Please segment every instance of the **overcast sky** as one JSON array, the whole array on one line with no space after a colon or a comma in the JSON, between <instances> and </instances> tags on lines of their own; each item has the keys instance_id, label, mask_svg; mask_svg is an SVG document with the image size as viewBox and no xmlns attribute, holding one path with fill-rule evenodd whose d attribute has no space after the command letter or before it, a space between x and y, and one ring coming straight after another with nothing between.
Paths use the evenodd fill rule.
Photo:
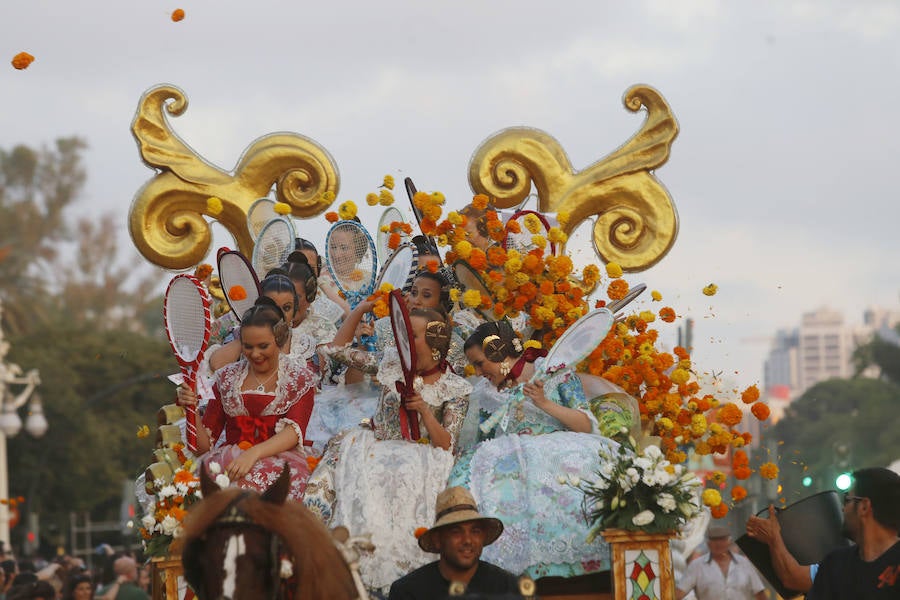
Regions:
<instances>
[{"instance_id":1,"label":"overcast sky","mask_svg":"<svg viewBox=\"0 0 900 600\"><path fill-rule=\"evenodd\" d=\"M797 326L803 313L825 305L841 310L855 324L867 304L898 308L900 285L897 232L900 215L896 194L900 133L900 4L893 0L733 2L697 0L620 2L440 1L319 2L200 0L178 2L103 0L6 2L0 20L1 87L0 147L47 144L59 136L78 135L87 140L88 183L77 213L113 211L125 232L128 209L136 190L153 175L142 163L129 129L141 92L161 82L180 86L190 98L188 112L170 122L180 137L208 160L229 171L253 139L274 131L294 131L315 139L333 155L341 172L340 199L362 200L388 174L413 177L421 189L444 191L451 207L461 207L471 196L466 177L469 157L482 140L502 128L521 125L543 129L559 141L578 170L614 150L639 128L644 118L623 109L620 96L632 83L648 83L664 93L681 126L668 163L655 172L676 200L681 232L671 252L653 269L627 278L658 290L681 314L695 318L695 359L702 370L730 373L741 386L759 381L768 338L779 328ZM37 57L30 69L15 72L7 61L23 49ZM710 281L719 284L719 294L708 299L699 292ZM169 13L180 6L187 16L174 24Z\"/></svg>"}]
</instances>

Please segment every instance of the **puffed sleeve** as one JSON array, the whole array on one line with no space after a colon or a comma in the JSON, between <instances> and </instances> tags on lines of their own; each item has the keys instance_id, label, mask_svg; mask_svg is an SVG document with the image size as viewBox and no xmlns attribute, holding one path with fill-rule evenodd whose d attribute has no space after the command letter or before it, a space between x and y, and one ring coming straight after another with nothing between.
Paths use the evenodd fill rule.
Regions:
<instances>
[{"instance_id":1,"label":"puffed sleeve","mask_svg":"<svg viewBox=\"0 0 900 600\"><path fill-rule=\"evenodd\" d=\"M305 433L307 429L313 408L314 402L315 389L311 386L302 396L300 400L291 405L285 414L278 419L275 426L276 435L286 427L292 427L298 437L298 448L306 444L305 439Z\"/></svg>"}]
</instances>

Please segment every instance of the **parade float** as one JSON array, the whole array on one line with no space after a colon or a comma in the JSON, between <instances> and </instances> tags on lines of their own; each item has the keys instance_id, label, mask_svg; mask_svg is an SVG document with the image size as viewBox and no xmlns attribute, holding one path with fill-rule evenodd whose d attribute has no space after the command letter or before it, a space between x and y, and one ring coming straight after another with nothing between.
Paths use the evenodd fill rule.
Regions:
<instances>
[{"instance_id":1,"label":"parade float","mask_svg":"<svg viewBox=\"0 0 900 600\"><path fill-rule=\"evenodd\" d=\"M445 264L454 266L462 285L454 291L452 301L486 319L527 320L526 346L549 348L591 309L627 300L636 293L622 275L646 270L663 259L677 239L678 219L674 201L654 172L666 162L679 125L663 96L651 87L636 84L624 93L624 108L645 118L637 132L616 150L586 168L575 169L559 141L537 128L513 127L492 135L475 150L467 171L474 199L448 200L441 193L408 190L416 220L368 224L372 233L384 232L389 253L413 232L435 240ZM680 317L654 290L639 308L627 307L576 368L601 388L588 396L606 435L633 449L631 454L597 456L595 481L561 479L558 483L584 492L584 511L598 543L605 538L612 546L612 586L605 574L537 583L542 597L674 598L674 577L668 541L693 522L696 515L725 516L729 505L747 496L742 484L731 487L731 503L722 497L726 477L718 471L701 483L684 466L688 453L733 464L732 476L743 481L753 472L741 448L751 437L736 430L743 418L742 401L758 419L769 413L753 385L733 401L703 393L688 348L663 349L658 331ZM156 173L136 193L129 216L130 235L139 251L149 262L172 271L193 273L213 295L213 315L222 317L227 293L204 261L213 249L212 223L219 223L233 239L226 244L252 257L258 233L248 215L259 198L270 198L278 217L291 217L297 229L356 216L356 204L341 197L337 164L325 148L297 133L275 133L252 141L231 172L213 166L178 137L168 122L187 110L187 95L173 86L161 85L148 90L140 100L132 128L143 162ZM199 496L200 474L178 423L184 417L180 408L169 404L159 411L155 457L145 476L146 506L142 532L154 566L154 598L184 598L178 534L186 512ZM596 260L576 272L567 240L584 222L592 222L589 242ZM488 247L482 250L468 240L464 207L483 213ZM637 466L650 485L617 487L603 480ZM393 177L386 177L381 189L366 198L368 205L392 205ZM375 291L376 313L386 314L388 288ZM778 470L768 462L757 470L770 479ZM702 293L715 294L712 283Z\"/></svg>"}]
</instances>

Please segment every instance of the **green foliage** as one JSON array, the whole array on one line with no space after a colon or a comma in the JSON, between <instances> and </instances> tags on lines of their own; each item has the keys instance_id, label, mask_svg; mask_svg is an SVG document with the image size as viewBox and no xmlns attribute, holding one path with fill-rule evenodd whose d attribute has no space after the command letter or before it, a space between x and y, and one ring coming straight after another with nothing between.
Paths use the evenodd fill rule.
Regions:
<instances>
[{"instance_id":1,"label":"green foliage","mask_svg":"<svg viewBox=\"0 0 900 600\"><path fill-rule=\"evenodd\" d=\"M49 432L38 441L23 433L9 441L10 492L14 496L26 496L28 511L40 513L44 525L56 524L63 532L68 528L68 511L90 511L95 520L117 520L123 481L134 479L150 461L153 444L153 438L137 439L136 432L140 425L153 423L157 409L172 399L172 386L164 377L178 369L165 338L150 338L134 332L101 330L96 328L58 325L12 341L11 361L28 368L38 368L43 382L39 388L49 426Z\"/></svg>"},{"instance_id":2,"label":"green foliage","mask_svg":"<svg viewBox=\"0 0 900 600\"><path fill-rule=\"evenodd\" d=\"M784 419L778 422L770 435L783 443L779 447L782 483L788 503L815 491L833 489L834 478L841 469L837 462L847 460L850 469L872 466L886 466L900 457L900 438L896 433L900 428L900 386L885 381L861 378L849 380L831 380L817 384L791 404ZM849 457L838 456L835 450L843 444L849 446ZM813 478L813 488L803 488L802 480L807 474Z\"/></svg>"}]
</instances>

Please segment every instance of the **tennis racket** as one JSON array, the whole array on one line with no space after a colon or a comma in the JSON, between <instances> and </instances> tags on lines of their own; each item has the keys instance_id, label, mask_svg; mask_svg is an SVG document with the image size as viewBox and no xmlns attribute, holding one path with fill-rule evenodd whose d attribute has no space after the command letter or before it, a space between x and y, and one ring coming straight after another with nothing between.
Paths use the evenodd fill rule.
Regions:
<instances>
[{"instance_id":1,"label":"tennis racket","mask_svg":"<svg viewBox=\"0 0 900 600\"><path fill-rule=\"evenodd\" d=\"M355 221L343 220L337 222L331 227L326 236L325 262L331 277L352 308L371 295L374 291L377 274L377 262L375 246L371 237L362 225ZM364 336L360 341L368 351L375 351L375 336Z\"/></svg>"},{"instance_id":2,"label":"tennis racket","mask_svg":"<svg viewBox=\"0 0 900 600\"><path fill-rule=\"evenodd\" d=\"M247 223L251 238L256 239L259 235L266 224L270 221L280 216L274 209L276 202L269 198L260 198L252 203L247 212Z\"/></svg>"},{"instance_id":3,"label":"tennis racket","mask_svg":"<svg viewBox=\"0 0 900 600\"><path fill-rule=\"evenodd\" d=\"M392 206L385 209L380 218L376 238L376 257L379 264L384 264L388 258L394 251L388 247L391 231L384 231L384 229L389 228L391 223L396 222L405 222L402 213L396 208Z\"/></svg>"},{"instance_id":4,"label":"tennis racket","mask_svg":"<svg viewBox=\"0 0 900 600\"><path fill-rule=\"evenodd\" d=\"M196 375L208 343L212 326L209 295L199 280L190 274L178 274L170 281L165 294L163 313L167 336L171 347L180 366L184 382L192 391L196 392ZM187 446L194 454L197 450L196 410L194 406L185 407Z\"/></svg>"},{"instance_id":5,"label":"tennis racket","mask_svg":"<svg viewBox=\"0 0 900 600\"><path fill-rule=\"evenodd\" d=\"M477 290L483 295L492 296L484 281L478 272L473 269L468 263L461 259L454 262L453 267L453 272L456 279L461 286L466 290L473 289ZM479 307L475 309L486 321L497 321L492 310Z\"/></svg>"},{"instance_id":6,"label":"tennis racket","mask_svg":"<svg viewBox=\"0 0 900 600\"><path fill-rule=\"evenodd\" d=\"M283 217L277 217L267 222L256 239L252 255L252 264L258 278L264 278L271 269L279 267L285 262L295 246L295 231L291 221Z\"/></svg>"},{"instance_id":7,"label":"tennis racket","mask_svg":"<svg viewBox=\"0 0 900 600\"><path fill-rule=\"evenodd\" d=\"M513 214L506 223L503 245L506 250L514 249L523 254L537 248L532 239L534 235L541 235L547 239L551 225L547 219L542 213L532 210L519 210ZM526 215L532 215L540 225L536 233L532 233L526 226ZM555 242L549 242L550 253L556 255L556 246Z\"/></svg>"},{"instance_id":8,"label":"tennis racket","mask_svg":"<svg viewBox=\"0 0 900 600\"><path fill-rule=\"evenodd\" d=\"M418 254L414 245L410 243L404 243L399 246L384 264L380 272L374 289L380 289L384 283L390 284L393 289L400 290L404 293L409 293L418 268Z\"/></svg>"},{"instance_id":9,"label":"tennis racket","mask_svg":"<svg viewBox=\"0 0 900 600\"><path fill-rule=\"evenodd\" d=\"M257 276L250 263L243 254L238 251L223 248L218 251L217 262L220 282L228 304L231 308L235 318L239 323L244 312L253 306L260 295L259 282Z\"/></svg>"},{"instance_id":10,"label":"tennis racket","mask_svg":"<svg viewBox=\"0 0 900 600\"><path fill-rule=\"evenodd\" d=\"M391 324L396 343L404 378L404 382L397 382L397 390L401 397L401 406L399 413L401 434L405 440L418 440L420 436L418 416L415 411L406 409L403 405L404 400L415 393L414 386L414 381L416 374L416 354L408 309L400 291L396 289L389 294L389 301Z\"/></svg>"}]
</instances>

